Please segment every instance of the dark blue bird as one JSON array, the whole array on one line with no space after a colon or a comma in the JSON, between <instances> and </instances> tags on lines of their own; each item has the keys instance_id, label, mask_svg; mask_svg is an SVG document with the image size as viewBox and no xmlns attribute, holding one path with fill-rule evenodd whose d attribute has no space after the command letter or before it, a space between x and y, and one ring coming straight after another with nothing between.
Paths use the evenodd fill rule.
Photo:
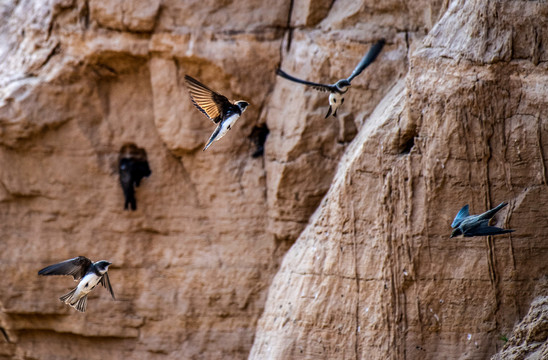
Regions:
<instances>
[{"instance_id":1,"label":"dark blue bird","mask_svg":"<svg viewBox=\"0 0 548 360\"><path fill-rule=\"evenodd\" d=\"M119 174L120 182L125 198L124 209L128 209L129 205L133 211L137 209L135 194L135 187L139 187L140 183L143 178L151 175L151 171L148 163L146 151L145 149L139 148L133 143L126 143L121 148L119 156Z\"/></svg>"},{"instance_id":2,"label":"dark blue bird","mask_svg":"<svg viewBox=\"0 0 548 360\"><path fill-rule=\"evenodd\" d=\"M495 208L487 211L479 215L469 215L469 205L465 205L457 214L451 226L454 230L452 231L451 238L461 235L465 237L481 236L496 235L508 233L515 231L510 229L504 229L493 226L489 226L490 219L500 210L508 204L504 202Z\"/></svg>"}]
</instances>

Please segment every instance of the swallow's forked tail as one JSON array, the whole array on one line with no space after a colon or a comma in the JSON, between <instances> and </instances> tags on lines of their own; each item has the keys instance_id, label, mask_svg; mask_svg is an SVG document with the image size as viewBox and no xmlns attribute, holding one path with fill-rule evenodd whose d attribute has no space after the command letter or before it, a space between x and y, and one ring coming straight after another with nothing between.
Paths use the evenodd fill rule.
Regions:
<instances>
[{"instance_id":1,"label":"swallow's forked tail","mask_svg":"<svg viewBox=\"0 0 548 360\"><path fill-rule=\"evenodd\" d=\"M74 289L59 298L61 301L71 306L77 310L81 312L85 312L87 305L87 295L84 296L79 299L74 296L77 289L78 288L74 288Z\"/></svg>"},{"instance_id":2,"label":"swallow's forked tail","mask_svg":"<svg viewBox=\"0 0 548 360\"><path fill-rule=\"evenodd\" d=\"M87 305L87 295L84 296L78 300L78 302L74 305L71 304L72 307L81 312L85 312Z\"/></svg>"},{"instance_id":3,"label":"swallow's forked tail","mask_svg":"<svg viewBox=\"0 0 548 360\"><path fill-rule=\"evenodd\" d=\"M215 130L210 137L205 147L204 147L203 151L207 150L207 149L216 139L221 130L222 125L220 122L219 124Z\"/></svg>"},{"instance_id":4,"label":"swallow's forked tail","mask_svg":"<svg viewBox=\"0 0 548 360\"><path fill-rule=\"evenodd\" d=\"M62 302L69 304L73 301L73 297L75 293L77 288L74 288L74 289L59 298Z\"/></svg>"},{"instance_id":5,"label":"swallow's forked tail","mask_svg":"<svg viewBox=\"0 0 548 360\"><path fill-rule=\"evenodd\" d=\"M332 106L330 105L327 113L325 117L326 120L332 113Z\"/></svg>"}]
</instances>

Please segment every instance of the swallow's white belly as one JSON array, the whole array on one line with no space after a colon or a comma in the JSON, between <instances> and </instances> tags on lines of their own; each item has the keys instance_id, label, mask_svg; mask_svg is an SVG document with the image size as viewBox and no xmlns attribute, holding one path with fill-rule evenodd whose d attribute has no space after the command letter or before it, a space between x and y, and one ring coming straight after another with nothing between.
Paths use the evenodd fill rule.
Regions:
<instances>
[{"instance_id":1,"label":"swallow's white belly","mask_svg":"<svg viewBox=\"0 0 548 360\"><path fill-rule=\"evenodd\" d=\"M343 94L338 93L334 92L335 93L330 93L329 98L329 104L330 104L332 108L332 112L334 113L342 103L343 99Z\"/></svg>"},{"instance_id":2,"label":"swallow's white belly","mask_svg":"<svg viewBox=\"0 0 548 360\"><path fill-rule=\"evenodd\" d=\"M236 122L239 119L240 115L238 114L234 114L225 120L222 124L219 134L215 140L216 141L223 137L232 127Z\"/></svg>"},{"instance_id":3,"label":"swallow's white belly","mask_svg":"<svg viewBox=\"0 0 548 360\"><path fill-rule=\"evenodd\" d=\"M99 283L100 279L100 277L93 273L89 274L87 274L79 283L77 287L76 291L74 295L74 298L78 299L86 295Z\"/></svg>"}]
</instances>

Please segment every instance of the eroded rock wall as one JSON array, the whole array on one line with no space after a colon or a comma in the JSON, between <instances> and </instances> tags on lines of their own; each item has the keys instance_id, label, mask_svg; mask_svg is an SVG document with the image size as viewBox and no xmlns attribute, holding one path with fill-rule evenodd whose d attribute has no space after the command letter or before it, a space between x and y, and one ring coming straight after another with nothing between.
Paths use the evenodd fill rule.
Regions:
<instances>
[{"instance_id":1,"label":"eroded rock wall","mask_svg":"<svg viewBox=\"0 0 548 360\"><path fill-rule=\"evenodd\" d=\"M546 147L548 143L547 62L546 35L548 6L542 2L513 2L453 1L419 47L409 53L409 72L376 107L359 131L341 160L329 191L292 248L288 252L272 283L251 354L252 359L304 358L387 359L484 359L499 351L504 344L502 339L527 312L538 280L548 272L547 222L544 208L548 197L546 178ZM452 219L463 205L469 203L473 213L480 213L506 200L510 204L498 217L500 226L517 229L512 235L490 238L449 238Z\"/></svg>"},{"instance_id":2,"label":"eroded rock wall","mask_svg":"<svg viewBox=\"0 0 548 360\"><path fill-rule=\"evenodd\" d=\"M508 335L500 336L505 343L504 347L499 353L492 357L492 360L542 359L548 359L548 278L544 277L539 282L535 290L535 296L527 313L523 318L520 323L515 326L512 333Z\"/></svg>"}]
</instances>

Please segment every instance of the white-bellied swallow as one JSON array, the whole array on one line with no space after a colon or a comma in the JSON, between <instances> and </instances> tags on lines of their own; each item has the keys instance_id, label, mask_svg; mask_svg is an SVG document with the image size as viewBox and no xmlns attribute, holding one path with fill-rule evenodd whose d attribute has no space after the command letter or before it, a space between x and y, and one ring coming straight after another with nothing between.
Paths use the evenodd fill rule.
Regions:
<instances>
[{"instance_id":1,"label":"white-bellied swallow","mask_svg":"<svg viewBox=\"0 0 548 360\"><path fill-rule=\"evenodd\" d=\"M76 288L59 298L60 300L81 312L85 312L87 304L87 297L90 291L99 283L105 287L110 293L115 300L115 297L110 282L109 277L107 272L111 262L105 260L101 260L94 263L89 259L83 256L79 256L56 264L45 267L38 272L39 275L69 275L73 276L74 280L79 282Z\"/></svg>"},{"instance_id":2,"label":"white-bellied swallow","mask_svg":"<svg viewBox=\"0 0 548 360\"><path fill-rule=\"evenodd\" d=\"M344 101L343 95L347 92L351 85L351 81L357 76L376 59L385 44L385 40L381 39L375 44L371 48L365 56L361 60L352 73L348 78L340 80L333 84L326 84L316 83L296 78L288 74L279 68L278 68L276 74L291 81L306 85L323 92L329 92L329 109L325 118L329 117L332 113L335 118L338 108L342 105Z\"/></svg>"},{"instance_id":3,"label":"white-bellied swallow","mask_svg":"<svg viewBox=\"0 0 548 360\"><path fill-rule=\"evenodd\" d=\"M232 103L224 96L212 90L189 75L185 75L185 80L188 87L192 103L204 114L216 124L219 124L212 134L203 150L204 151L215 141L221 139L227 132L234 125L241 115L246 109L249 103L245 101L237 101Z\"/></svg>"},{"instance_id":4,"label":"white-bellied swallow","mask_svg":"<svg viewBox=\"0 0 548 360\"><path fill-rule=\"evenodd\" d=\"M146 150L138 147L132 143L127 143L122 146L119 155L119 174L120 184L123 190L125 200L124 205L124 209L127 210L129 205L133 211L137 209L135 194L135 187L139 187L140 182L143 178L151 175L151 171L148 163Z\"/></svg>"},{"instance_id":5,"label":"white-bellied swallow","mask_svg":"<svg viewBox=\"0 0 548 360\"><path fill-rule=\"evenodd\" d=\"M457 236L462 235L465 237L481 236L496 235L508 233L515 231L510 229L504 229L493 226L489 226L490 219L500 210L508 204L504 202L493 209L487 211L479 215L469 215L469 205L465 205L457 214L451 226L454 230L452 231L451 238Z\"/></svg>"}]
</instances>

